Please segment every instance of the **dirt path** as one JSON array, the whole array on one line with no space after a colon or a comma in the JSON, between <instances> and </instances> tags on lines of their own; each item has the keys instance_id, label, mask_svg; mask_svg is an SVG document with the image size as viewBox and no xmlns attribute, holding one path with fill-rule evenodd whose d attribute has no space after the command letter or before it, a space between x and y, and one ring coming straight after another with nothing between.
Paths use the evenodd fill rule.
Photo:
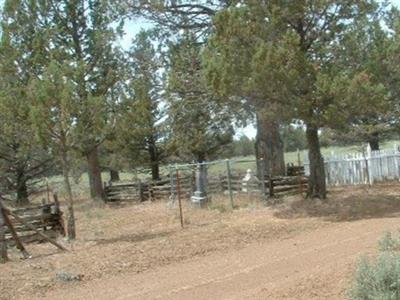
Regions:
<instances>
[{"instance_id":1,"label":"dirt path","mask_svg":"<svg viewBox=\"0 0 400 300\"><path fill-rule=\"evenodd\" d=\"M114 300L129 299L267 299L344 299L355 263L359 255L373 253L377 250L377 242L384 232L397 230L400 226L400 218L382 218L340 223L334 223L330 226L283 240L270 243L253 244L241 250L232 250L224 253L218 252L208 256L162 267L140 274L128 274L94 280L82 285L72 284L64 289L49 292L44 299L110 299Z\"/></svg>"}]
</instances>

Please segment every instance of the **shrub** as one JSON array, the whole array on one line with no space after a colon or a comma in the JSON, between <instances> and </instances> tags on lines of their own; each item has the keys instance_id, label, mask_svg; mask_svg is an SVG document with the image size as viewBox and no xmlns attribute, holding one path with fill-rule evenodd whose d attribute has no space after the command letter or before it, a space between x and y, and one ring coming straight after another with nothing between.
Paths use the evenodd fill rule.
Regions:
<instances>
[{"instance_id":1,"label":"shrub","mask_svg":"<svg viewBox=\"0 0 400 300\"><path fill-rule=\"evenodd\" d=\"M397 236L393 237L391 233L390 232L386 232L384 237L379 241L379 250L382 251L399 251L400 249L400 231Z\"/></svg>"},{"instance_id":2,"label":"shrub","mask_svg":"<svg viewBox=\"0 0 400 300\"><path fill-rule=\"evenodd\" d=\"M349 293L349 299L356 300L395 300L400 299L400 251L400 236L394 237L389 233L387 233L379 243L380 247L380 252L377 258L373 260L371 260L365 257L359 261L356 272L354 281Z\"/></svg>"}]
</instances>

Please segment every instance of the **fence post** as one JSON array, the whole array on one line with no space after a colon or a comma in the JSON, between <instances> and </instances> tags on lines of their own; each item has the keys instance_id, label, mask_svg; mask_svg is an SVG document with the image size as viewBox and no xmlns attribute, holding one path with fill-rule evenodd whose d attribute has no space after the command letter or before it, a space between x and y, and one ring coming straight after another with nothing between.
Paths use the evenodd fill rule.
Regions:
<instances>
[{"instance_id":1,"label":"fence post","mask_svg":"<svg viewBox=\"0 0 400 300\"><path fill-rule=\"evenodd\" d=\"M54 214L57 215L57 216L59 223L60 228L61 226L62 231L62 235L65 237L67 234L67 232L63 217L62 218L63 214L60 208L60 205L57 192L53 192L54 206Z\"/></svg>"},{"instance_id":2,"label":"fence post","mask_svg":"<svg viewBox=\"0 0 400 300\"><path fill-rule=\"evenodd\" d=\"M144 200L144 196L142 183L140 179L139 178L138 185L138 190L140 202L143 202Z\"/></svg>"},{"instance_id":3,"label":"fence post","mask_svg":"<svg viewBox=\"0 0 400 300\"><path fill-rule=\"evenodd\" d=\"M369 183L370 187L372 185L374 181L375 175L376 172L374 172L375 166L374 168L373 162L375 161L373 157L371 148L369 144L367 144L367 159L366 157L367 162L367 166Z\"/></svg>"},{"instance_id":4,"label":"fence post","mask_svg":"<svg viewBox=\"0 0 400 300\"><path fill-rule=\"evenodd\" d=\"M365 152L363 149L363 156L365 163L365 167L366 175L369 187L370 185L371 187L371 181L369 167L369 163L368 158L365 154Z\"/></svg>"},{"instance_id":5,"label":"fence post","mask_svg":"<svg viewBox=\"0 0 400 300\"><path fill-rule=\"evenodd\" d=\"M399 153L397 144L395 144L394 147L394 153L395 169L395 173L397 178L395 179L400 179L399 165L398 161Z\"/></svg>"},{"instance_id":6,"label":"fence post","mask_svg":"<svg viewBox=\"0 0 400 300\"><path fill-rule=\"evenodd\" d=\"M302 196L303 194L303 188L302 179L303 175L302 177L301 166L301 161L300 152L298 148L297 150L298 167L299 184L299 191Z\"/></svg>"},{"instance_id":7,"label":"fence post","mask_svg":"<svg viewBox=\"0 0 400 300\"><path fill-rule=\"evenodd\" d=\"M180 218L181 228L184 228L183 215L182 207L181 196L180 183L179 170L176 166L176 187L178 199L179 207Z\"/></svg>"},{"instance_id":8,"label":"fence post","mask_svg":"<svg viewBox=\"0 0 400 300\"><path fill-rule=\"evenodd\" d=\"M47 198L47 203L50 203L50 188L48 179L46 176L46 182Z\"/></svg>"},{"instance_id":9,"label":"fence post","mask_svg":"<svg viewBox=\"0 0 400 300\"><path fill-rule=\"evenodd\" d=\"M170 197L173 203L175 200L175 195L176 195L174 187L173 170L172 166L170 164L169 167L169 171L170 187Z\"/></svg>"},{"instance_id":10,"label":"fence post","mask_svg":"<svg viewBox=\"0 0 400 300\"><path fill-rule=\"evenodd\" d=\"M7 250L7 246L5 238L5 229L6 227L4 215L4 211L3 211L1 203L0 204L0 263L6 263L8 260Z\"/></svg>"},{"instance_id":11,"label":"fence post","mask_svg":"<svg viewBox=\"0 0 400 300\"><path fill-rule=\"evenodd\" d=\"M220 172L218 176L219 184L219 190L222 194L224 191L223 176Z\"/></svg>"},{"instance_id":12,"label":"fence post","mask_svg":"<svg viewBox=\"0 0 400 300\"><path fill-rule=\"evenodd\" d=\"M265 202L267 201L266 189L265 178L265 162L261 157L260 161L261 167L261 181L262 193L262 197Z\"/></svg>"},{"instance_id":13,"label":"fence post","mask_svg":"<svg viewBox=\"0 0 400 300\"><path fill-rule=\"evenodd\" d=\"M153 194L154 196L153 186L154 188L154 183L152 180L148 185L148 198L150 202L153 202L154 201Z\"/></svg>"},{"instance_id":14,"label":"fence post","mask_svg":"<svg viewBox=\"0 0 400 300\"><path fill-rule=\"evenodd\" d=\"M25 260L26 259L31 258L31 256L25 248L20 239L8 215L9 211L6 211L0 204L0 209L2 212L3 217L4 221L8 228L15 243L16 247L16 248L20 250Z\"/></svg>"},{"instance_id":15,"label":"fence post","mask_svg":"<svg viewBox=\"0 0 400 300\"><path fill-rule=\"evenodd\" d=\"M274 197L274 190L273 179L270 173L269 178L269 197Z\"/></svg>"},{"instance_id":16,"label":"fence post","mask_svg":"<svg viewBox=\"0 0 400 300\"><path fill-rule=\"evenodd\" d=\"M234 209L233 192L232 189L231 172L230 160L226 160L227 173L228 189L229 193L230 203L232 210Z\"/></svg>"}]
</instances>

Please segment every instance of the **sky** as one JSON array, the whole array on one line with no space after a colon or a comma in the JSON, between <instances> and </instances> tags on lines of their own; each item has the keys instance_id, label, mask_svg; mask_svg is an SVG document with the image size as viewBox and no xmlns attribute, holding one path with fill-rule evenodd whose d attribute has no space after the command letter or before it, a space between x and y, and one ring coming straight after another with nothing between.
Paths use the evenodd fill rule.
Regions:
<instances>
[{"instance_id":1,"label":"sky","mask_svg":"<svg viewBox=\"0 0 400 300\"><path fill-rule=\"evenodd\" d=\"M130 47L132 40L135 36L140 30L152 28L152 25L144 20L140 20L131 21L127 22L125 28L125 35L121 42L121 46L126 49ZM244 128L237 128L235 137L238 138L243 135L245 135L253 139L256 135L256 129L253 125L249 125ZM400 8L400 0L391 0L390 2L394 5Z\"/></svg>"}]
</instances>

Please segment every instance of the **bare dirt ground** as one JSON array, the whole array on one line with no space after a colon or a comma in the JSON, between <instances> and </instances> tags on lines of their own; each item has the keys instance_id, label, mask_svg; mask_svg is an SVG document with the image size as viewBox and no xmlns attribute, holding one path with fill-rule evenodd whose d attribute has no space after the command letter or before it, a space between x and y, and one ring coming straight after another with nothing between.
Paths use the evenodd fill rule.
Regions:
<instances>
[{"instance_id":1,"label":"bare dirt ground","mask_svg":"<svg viewBox=\"0 0 400 300\"><path fill-rule=\"evenodd\" d=\"M283 203L267 208L252 202L232 212L226 211L224 206L218 204L207 210L184 208L185 218L185 229L181 230L176 208L168 208L165 203L148 203L117 208L91 206L85 200L77 205L78 240L71 245L69 253L60 253L49 244L27 245L33 256L31 260L20 261L17 251L11 253L12 262L0 266L0 299L236 299L344 299L349 286L356 259L363 254L373 254L377 248L377 242L384 232L397 230L400 226L400 184L381 184L371 188L333 189L328 202L305 201L298 197L286 198ZM76 282L64 282L58 279L56 273L67 272L83 275L83 280Z\"/></svg>"}]
</instances>

